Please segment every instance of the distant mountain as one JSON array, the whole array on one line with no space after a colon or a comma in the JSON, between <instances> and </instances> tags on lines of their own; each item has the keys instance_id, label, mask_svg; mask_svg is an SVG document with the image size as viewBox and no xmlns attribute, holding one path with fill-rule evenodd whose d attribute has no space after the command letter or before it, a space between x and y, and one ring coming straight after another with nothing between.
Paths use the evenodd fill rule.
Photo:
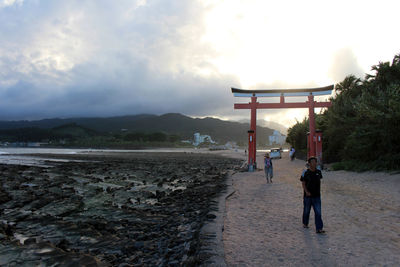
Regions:
<instances>
[{"instance_id":1,"label":"distant mountain","mask_svg":"<svg viewBox=\"0 0 400 267\"><path fill-rule=\"evenodd\" d=\"M286 135L287 135L287 131L288 129L287 127L283 125L272 121L258 120L257 121L257 125L264 127L270 128L271 129L278 130L281 134ZM250 124L250 120L248 119L243 119L245 120L241 120L238 122Z\"/></svg>"},{"instance_id":2,"label":"distant mountain","mask_svg":"<svg viewBox=\"0 0 400 267\"><path fill-rule=\"evenodd\" d=\"M144 114L129 116L125 116L102 118L68 118L64 119L56 118L31 121L21 120L23 121L0 121L0 130L5 129L12 129L32 127L44 128L48 129L70 124L74 123L94 130L102 132L119 131L123 125L128 125L133 124L137 121L145 119L151 119L157 117L156 115Z\"/></svg>"},{"instance_id":3,"label":"distant mountain","mask_svg":"<svg viewBox=\"0 0 400 267\"><path fill-rule=\"evenodd\" d=\"M71 123L60 126L55 127L51 129L47 128L31 127L16 128L6 129L0 129L0 140L6 142L39 142L45 140L73 139L87 137L93 137L99 135L96 131L80 126L75 123Z\"/></svg>"},{"instance_id":4,"label":"distant mountain","mask_svg":"<svg viewBox=\"0 0 400 267\"><path fill-rule=\"evenodd\" d=\"M75 123L69 123L71 124L66 124L52 128L51 130L55 135L67 137L92 137L98 135L98 132L95 131L86 127L81 126Z\"/></svg>"},{"instance_id":5,"label":"distant mountain","mask_svg":"<svg viewBox=\"0 0 400 267\"><path fill-rule=\"evenodd\" d=\"M102 118L73 118L61 119L57 118L32 121L0 121L0 130L23 128L31 128L33 127L47 129L53 129L62 126L63 131L67 130L69 125L84 127L86 131L91 130L102 133L140 132L146 133L161 132L178 135L183 139L192 140L194 133L198 132L203 135L210 135L212 139L220 143L228 141L236 141L244 144L247 143L249 124L245 123L226 121L209 117L205 118L193 118L177 113L169 113L160 116L147 114ZM268 144L268 136L272 134L273 130L269 128L259 126L257 129L257 143Z\"/></svg>"},{"instance_id":6,"label":"distant mountain","mask_svg":"<svg viewBox=\"0 0 400 267\"><path fill-rule=\"evenodd\" d=\"M260 126L266 127L269 128L276 130L278 130L281 134L286 135L287 135L288 128L285 126L281 124L272 121L268 121L262 120L264 121L260 121Z\"/></svg>"}]
</instances>

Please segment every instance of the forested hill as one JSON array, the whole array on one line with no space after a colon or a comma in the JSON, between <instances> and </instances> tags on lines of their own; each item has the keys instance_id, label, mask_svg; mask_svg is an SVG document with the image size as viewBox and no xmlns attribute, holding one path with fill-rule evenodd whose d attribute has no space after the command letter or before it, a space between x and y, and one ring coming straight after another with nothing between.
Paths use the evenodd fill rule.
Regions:
<instances>
[{"instance_id":1,"label":"forested hill","mask_svg":"<svg viewBox=\"0 0 400 267\"><path fill-rule=\"evenodd\" d=\"M371 68L376 74L368 75L363 79L350 75L336 86L336 96L331 99L332 106L323 113L316 116L316 126L323 131L323 156L326 162L339 162L335 167L356 170L366 170L370 169L381 170L400 170L400 54L395 56L392 62L381 62ZM298 150L306 150L306 134L308 130L308 119L291 127L288 131L288 141Z\"/></svg>"},{"instance_id":2,"label":"forested hill","mask_svg":"<svg viewBox=\"0 0 400 267\"><path fill-rule=\"evenodd\" d=\"M169 113L160 116L147 114L136 115L104 118L90 118L46 119L34 121L0 121L0 130L23 128L35 128L50 129L64 125L71 124L75 124L100 133L140 132L145 133L164 132L162 133L178 135L183 139L188 139L192 140L195 132L202 134L210 135L212 139L221 143L228 141L246 142L247 138L247 132L250 124L227 121L213 118L193 118L177 113ZM272 134L274 130L264 127L257 127L257 142L265 145L268 141L268 136Z\"/></svg>"}]
</instances>

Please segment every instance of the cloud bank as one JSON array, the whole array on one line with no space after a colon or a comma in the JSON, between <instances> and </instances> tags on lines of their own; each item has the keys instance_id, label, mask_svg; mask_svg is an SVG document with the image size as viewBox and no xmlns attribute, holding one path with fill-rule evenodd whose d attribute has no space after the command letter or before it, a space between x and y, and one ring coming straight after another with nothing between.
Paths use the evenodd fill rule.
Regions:
<instances>
[{"instance_id":1,"label":"cloud bank","mask_svg":"<svg viewBox=\"0 0 400 267\"><path fill-rule=\"evenodd\" d=\"M3 8L0 12L1 35L8 37L0 39L0 119L32 119L46 117L87 116L105 116L126 114L180 112L185 114L198 116L222 113L232 101L228 85L237 83L234 76L218 74L207 61L213 50L201 42L200 38L203 34L202 17L207 7L196 1L143 1L105 1L34 1L30 2L14 1L3 2Z\"/></svg>"},{"instance_id":2,"label":"cloud bank","mask_svg":"<svg viewBox=\"0 0 400 267\"><path fill-rule=\"evenodd\" d=\"M294 4L260 0L245 1L207 0L170 1L158 0L121 0L117 1L95 0L80 1L22 0L0 0L0 120L38 119L51 117L110 116L144 113L160 114L170 112L177 112L193 116L216 116L222 118L248 118L249 112L245 110L233 110L233 102L247 102L249 99L234 99L229 87L246 87L250 83L252 88L298 88L322 86L341 81L346 75L353 74L361 76L380 60L391 60L400 44L400 35L393 34L396 28L396 1L389 1L379 5L371 1L356 1L350 5L345 1L340 0L326 4L305 1ZM303 119L307 111L269 110L258 112L270 120L290 124ZM361 12L357 9L362 4L365 10ZM335 18L327 16L331 11Z\"/></svg>"}]
</instances>

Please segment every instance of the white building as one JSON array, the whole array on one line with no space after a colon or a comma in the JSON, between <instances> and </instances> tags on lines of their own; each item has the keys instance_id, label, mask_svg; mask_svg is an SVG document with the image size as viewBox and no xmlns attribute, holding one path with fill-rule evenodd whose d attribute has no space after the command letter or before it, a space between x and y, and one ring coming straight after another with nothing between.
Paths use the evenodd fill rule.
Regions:
<instances>
[{"instance_id":1,"label":"white building","mask_svg":"<svg viewBox=\"0 0 400 267\"><path fill-rule=\"evenodd\" d=\"M207 141L211 143L215 143L209 135L200 135L200 133L195 133L194 136L194 140L193 145L197 146L202 143Z\"/></svg>"},{"instance_id":2,"label":"white building","mask_svg":"<svg viewBox=\"0 0 400 267\"><path fill-rule=\"evenodd\" d=\"M274 129L273 135L269 136L269 144L271 145L276 144L283 145L286 141L286 136L281 134L279 131L275 130Z\"/></svg>"}]
</instances>

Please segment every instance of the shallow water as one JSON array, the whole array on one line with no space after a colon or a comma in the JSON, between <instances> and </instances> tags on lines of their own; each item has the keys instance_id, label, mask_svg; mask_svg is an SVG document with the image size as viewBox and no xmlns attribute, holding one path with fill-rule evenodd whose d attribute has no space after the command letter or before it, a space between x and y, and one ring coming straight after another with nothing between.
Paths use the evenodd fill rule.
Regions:
<instances>
[{"instance_id":1,"label":"shallow water","mask_svg":"<svg viewBox=\"0 0 400 267\"><path fill-rule=\"evenodd\" d=\"M193 152L193 149L174 148L160 149L129 150L98 149L75 149L53 148L14 148L2 147L0 150L0 164L5 164L20 165L31 166L50 167L49 162L75 162L75 160L60 159L48 158L38 158L31 155L50 154L64 155L79 154L90 154L113 153L141 153L146 152L151 153L158 152L162 153L167 152Z\"/></svg>"},{"instance_id":2,"label":"shallow water","mask_svg":"<svg viewBox=\"0 0 400 267\"><path fill-rule=\"evenodd\" d=\"M54 163L61 162L82 162L84 161L72 160L63 159L45 158L39 158L32 156L18 155L17 153L16 155L10 154L0 154L0 164L6 164L19 165L30 166L47 167L51 167L50 162Z\"/></svg>"},{"instance_id":3,"label":"shallow water","mask_svg":"<svg viewBox=\"0 0 400 267\"><path fill-rule=\"evenodd\" d=\"M130 150L106 149L78 149L70 148L72 149L62 148L18 148L0 147L0 155L15 154L75 154L98 153L111 153L116 152L121 153L125 152L129 153L136 152L170 152L168 153L175 152L192 152L198 149L184 148L166 148L152 149Z\"/></svg>"}]
</instances>

